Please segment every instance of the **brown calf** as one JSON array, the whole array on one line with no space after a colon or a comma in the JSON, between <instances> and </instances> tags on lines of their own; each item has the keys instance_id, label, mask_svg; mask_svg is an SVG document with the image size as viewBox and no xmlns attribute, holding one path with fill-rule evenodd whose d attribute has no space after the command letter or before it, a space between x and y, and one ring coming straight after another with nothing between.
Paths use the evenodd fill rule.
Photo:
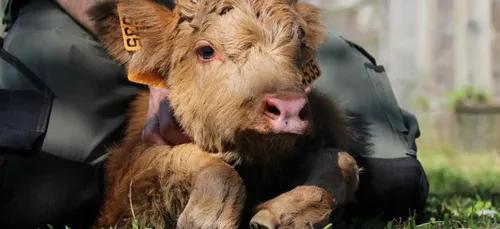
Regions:
<instances>
[{"instance_id":1,"label":"brown calf","mask_svg":"<svg viewBox=\"0 0 500 229\"><path fill-rule=\"evenodd\" d=\"M323 226L327 224L332 211L352 201L358 182L359 169L353 157L343 151L355 151L355 138L348 119L333 103L315 91L306 94L304 75L320 73L314 64L307 74L303 69L315 57L315 50L325 38L318 17L318 9L308 4L281 0L177 0L173 11L148 0L120 0L120 13L126 20L118 16L116 0L99 4L90 11L99 40L116 61L126 66L130 74L160 76L169 87L169 99L175 115L186 134L192 138L193 143L176 146L152 146L141 142L141 133L146 121L148 92L141 93L132 104L127 132L122 142L111 150L106 165L106 196L98 227L121 226L130 227L133 218L142 226L148 225L157 228L236 228L240 227L287 228L304 228L308 225ZM125 50L119 18L125 23L135 23L140 41L132 39L127 44L131 51ZM133 44L141 44L139 49L132 48Z\"/></svg>"}]
</instances>

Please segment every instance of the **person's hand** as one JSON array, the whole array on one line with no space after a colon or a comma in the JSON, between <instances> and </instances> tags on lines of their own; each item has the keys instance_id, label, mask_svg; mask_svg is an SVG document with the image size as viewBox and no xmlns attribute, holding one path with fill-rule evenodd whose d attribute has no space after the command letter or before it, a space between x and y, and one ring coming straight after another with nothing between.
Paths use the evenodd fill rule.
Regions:
<instances>
[{"instance_id":1,"label":"person's hand","mask_svg":"<svg viewBox=\"0 0 500 229\"><path fill-rule=\"evenodd\" d=\"M152 144L169 145L176 145L191 142L191 140L185 135L183 133L177 122L173 116L173 112L169 106L168 95L168 90L166 89L149 86L150 90L149 104L147 118L147 123L143 131L142 140Z\"/></svg>"},{"instance_id":2,"label":"person's hand","mask_svg":"<svg viewBox=\"0 0 500 229\"><path fill-rule=\"evenodd\" d=\"M78 1L72 0L56 0L55 2L62 8L76 21L82 26L90 32L94 34L95 34L95 32L91 22L88 14L87 13L89 9L101 0L76 0Z\"/></svg>"}]
</instances>

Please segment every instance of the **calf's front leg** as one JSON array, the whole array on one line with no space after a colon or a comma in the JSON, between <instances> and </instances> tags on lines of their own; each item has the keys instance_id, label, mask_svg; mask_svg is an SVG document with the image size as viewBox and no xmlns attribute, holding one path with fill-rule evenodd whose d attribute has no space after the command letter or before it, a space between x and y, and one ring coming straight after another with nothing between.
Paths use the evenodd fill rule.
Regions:
<instances>
[{"instance_id":1,"label":"calf's front leg","mask_svg":"<svg viewBox=\"0 0 500 229\"><path fill-rule=\"evenodd\" d=\"M156 228L187 228L192 229L238 228L246 197L246 191L242 180L236 171L226 163L203 151L193 144L184 144L172 148L163 146L144 147L138 147L130 153L131 157L129 162L115 158L109 161L108 168L112 168L110 172L117 171L109 184L102 214L95 228L112 227L117 225L121 228L129 228L135 218L140 227L152 226ZM127 166L123 173L116 169ZM129 152L124 149L116 149L125 152Z\"/></svg>"},{"instance_id":2,"label":"calf's front leg","mask_svg":"<svg viewBox=\"0 0 500 229\"><path fill-rule=\"evenodd\" d=\"M334 209L344 205L349 202L354 200L354 194L358 186L360 169L353 157L346 153L336 149L330 149L321 151L311 155L307 160L306 165L308 175L305 182L291 190L257 206L255 210L256 213L250 221L250 228L265 228L269 229L280 228L307 228L311 225L317 228L326 226L329 222L330 216Z\"/></svg>"},{"instance_id":3,"label":"calf's front leg","mask_svg":"<svg viewBox=\"0 0 500 229\"><path fill-rule=\"evenodd\" d=\"M238 228L246 197L245 187L243 181L234 168L221 160L211 156L207 153L202 151L195 145L189 144L174 149L180 152L172 152L180 158L173 158L174 163L171 165L180 168L186 172L186 177L191 180L191 187L188 201L177 221L176 229L223 229Z\"/></svg>"}]
</instances>

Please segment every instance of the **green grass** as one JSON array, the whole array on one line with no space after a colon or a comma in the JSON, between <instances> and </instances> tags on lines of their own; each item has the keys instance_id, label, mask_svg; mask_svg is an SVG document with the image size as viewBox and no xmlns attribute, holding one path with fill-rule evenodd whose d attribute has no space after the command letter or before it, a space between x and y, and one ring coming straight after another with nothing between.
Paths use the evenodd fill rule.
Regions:
<instances>
[{"instance_id":1,"label":"green grass","mask_svg":"<svg viewBox=\"0 0 500 229\"><path fill-rule=\"evenodd\" d=\"M418 228L500 228L500 215L488 216L479 216L475 213L480 210L494 210L500 213L500 155L496 153L469 153L465 152L459 153L445 148L440 150L420 150L419 155L419 159L427 173L430 185L430 194L428 200L428 206L422 217L431 221L426 223ZM435 221L440 223L430 223Z\"/></svg>"},{"instance_id":2,"label":"green grass","mask_svg":"<svg viewBox=\"0 0 500 229\"><path fill-rule=\"evenodd\" d=\"M427 208L423 214L409 219L399 220L395 220L386 224L376 220L368 222L356 222L349 227L353 228L421 228L425 229L438 228L500 228L500 214L496 214L492 216L485 215L480 216L476 213L480 210L492 210L500 212L500 154L490 153L459 153L449 149L443 148L434 150L424 149L419 149L418 157L422 164L428 177L430 188Z\"/></svg>"}]
</instances>

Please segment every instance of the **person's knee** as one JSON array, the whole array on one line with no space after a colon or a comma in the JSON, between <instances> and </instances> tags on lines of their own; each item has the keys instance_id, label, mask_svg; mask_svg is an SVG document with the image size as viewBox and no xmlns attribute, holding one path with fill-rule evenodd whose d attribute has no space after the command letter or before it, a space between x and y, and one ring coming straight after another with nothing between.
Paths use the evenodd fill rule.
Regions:
<instances>
[{"instance_id":1,"label":"person's knee","mask_svg":"<svg viewBox=\"0 0 500 229\"><path fill-rule=\"evenodd\" d=\"M399 158L384 159L368 158L359 158L359 162L365 171L360 176L360 185L356 197L358 203L354 205L355 212L361 216L377 217L381 216L386 219L390 219L400 217L405 218L422 212L426 205L429 187L428 181L424 170L419 161L413 157L403 157Z\"/></svg>"},{"instance_id":2,"label":"person's knee","mask_svg":"<svg viewBox=\"0 0 500 229\"><path fill-rule=\"evenodd\" d=\"M316 81L314 86L334 101L343 101L339 104L352 118L354 127L361 137L361 141L367 148L357 152L360 165L365 169L360 175L360 185L356 197L358 203L353 205L356 210L352 212L357 216L364 215L376 217L382 214L388 217L405 217L416 212L422 212L426 203L428 192L428 183L426 175L419 161L415 157L416 146L415 140L420 134L417 120L414 115L400 108L391 88L389 79L385 71L368 52L356 44L344 39L341 35L332 30L327 42L318 50L318 59L324 75Z\"/></svg>"}]
</instances>

